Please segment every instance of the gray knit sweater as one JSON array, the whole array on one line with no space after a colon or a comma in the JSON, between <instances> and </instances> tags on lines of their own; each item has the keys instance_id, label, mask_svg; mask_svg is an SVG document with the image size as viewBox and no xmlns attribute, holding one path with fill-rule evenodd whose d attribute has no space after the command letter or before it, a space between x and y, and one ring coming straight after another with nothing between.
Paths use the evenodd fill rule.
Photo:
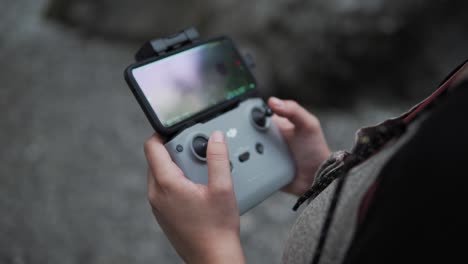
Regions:
<instances>
[{"instance_id":1,"label":"gray knit sweater","mask_svg":"<svg viewBox=\"0 0 468 264\"><path fill-rule=\"evenodd\" d=\"M376 179L382 168L393 155L414 135L418 128L421 120L419 120L410 125L404 135L389 144L382 150L363 163L357 166L348 172L347 177L342 193L338 202L333 220L330 227L322 253L320 263L326 264L337 263L341 263L350 244L357 226L358 214L358 210L364 195L371 185ZM283 256L283 263L294 264L311 263L330 202L337 184L337 180L331 184L304 209L293 226L285 245Z\"/></svg>"}]
</instances>

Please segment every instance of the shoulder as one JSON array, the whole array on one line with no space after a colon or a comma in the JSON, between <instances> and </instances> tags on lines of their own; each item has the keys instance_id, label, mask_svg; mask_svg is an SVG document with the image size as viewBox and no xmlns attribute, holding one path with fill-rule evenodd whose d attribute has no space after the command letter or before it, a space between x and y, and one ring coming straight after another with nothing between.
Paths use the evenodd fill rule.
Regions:
<instances>
[{"instance_id":1,"label":"shoulder","mask_svg":"<svg viewBox=\"0 0 468 264\"><path fill-rule=\"evenodd\" d=\"M468 148L468 123L465 118L468 111L468 82L459 84L455 89L433 107L419 127L416 133L405 145L400 148L384 166L379 176L379 185L365 220L356 233L353 243L348 253L347 263L368 263L376 261L380 263L392 263L400 261L402 256L406 256L410 260L421 261L423 257L445 262L456 255L447 254L458 246L453 242L460 234L459 230L462 226L462 218L459 213L464 207L464 199L463 194L468 191L464 178L468 156L466 152Z\"/></svg>"}]
</instances>

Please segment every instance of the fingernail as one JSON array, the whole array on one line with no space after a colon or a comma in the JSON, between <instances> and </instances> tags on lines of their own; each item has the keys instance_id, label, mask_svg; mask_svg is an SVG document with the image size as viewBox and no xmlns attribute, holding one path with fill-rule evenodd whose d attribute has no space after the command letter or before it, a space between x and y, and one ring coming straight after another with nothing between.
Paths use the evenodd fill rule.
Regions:
<instances>
[{"instance_id":1,"label":"fingernail","mask_svg":"<svg viewBox=\"0 0 468 264\"><path fill-rule=\"evenodd\" d=\"M215 131L212 135L212 137L213 141L219 143L223 143L224 141L224 135L223 133L219 131Z\"/></svg>"},{"instance_id":2,"label":"fingernail","mask_svg":"<svg viewBox=\"0 0 468 264\"><path fill-rule=\"evenodd\" d=\"M275 97L271 97L271 101L270 99L271 105L272 103L274 107L278 108L282 108L284 106L284 102L281 100Z\"/></svg>"}]
</instances>

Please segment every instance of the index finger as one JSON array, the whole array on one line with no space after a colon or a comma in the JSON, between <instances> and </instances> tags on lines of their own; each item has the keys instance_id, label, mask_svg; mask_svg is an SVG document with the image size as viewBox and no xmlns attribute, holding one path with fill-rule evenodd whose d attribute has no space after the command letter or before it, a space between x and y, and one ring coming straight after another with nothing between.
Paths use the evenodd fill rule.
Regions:
<instances>
[{"instance_id":1,"label":"index finger","mask_svg":"<svg viewBox=\"0 0 468 264\"><path fill-rule=\"evenodd\" d=\"M286 118L293 124L294 124L297 129L309 129L314 130L320 127L318 119L295 101L291 100L281 100L275 97L272 97L268 99L268 104L275 114L282 117Z\"/></svg>"},{"instance_id":2,"label":"index finger","mask_svg":"<svg viewBox=\"0 0 468 264\"><path fill-rule=\"evenodd\" d=\"M290 122L287 118L281 117L275 114L275 115L272 116L272 120L274 124L278 127L282 135L287 139L288 139L294 136L294 131L295 125Z\"/></svg>"},{"instance_id":3,"label":"index finger","mask_svg":"<svg viewBox=\"0 0 468 264\"><path fill-rule=\"evenodd\" d=\"M172 160L168 152L163 143L163 140L157 135L155 134L145 143L144 148L145 155L149 166L156 181L161 184L165 185L172 182L180 182L180 178L185 179L180 169Z\"/></svg>"}]
</instances>

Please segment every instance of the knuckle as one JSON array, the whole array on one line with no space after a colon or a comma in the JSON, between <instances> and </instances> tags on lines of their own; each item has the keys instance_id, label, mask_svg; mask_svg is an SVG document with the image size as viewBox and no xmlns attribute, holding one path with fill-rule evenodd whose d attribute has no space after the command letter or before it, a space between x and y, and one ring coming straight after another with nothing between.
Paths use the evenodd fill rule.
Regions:
<instances>
[{"instance_id":1,"label":"knuckle","mask_svg":"<svg viewBox=\"0 0 468 264\"><path fill-rule=\"evenodd\" d=\"M319 128L321 127L321 123L320 121L315 115L311 114L310 113L311 117L311 122L315 127Z\"/></svg>"},{"instance_id":2,"label":"knuckle","mask_svg":"<svg viewBox=\"0 0 468 264\"><path fill-rule=\"evenodd\" d=\"M155 216L159 214L160 212L161 206L159 201L155 200L149 200L149 204L153 213Z\"/></svg>"},{"instance_id":3,"label":"knuckle","mask_svg":"<svg viewBox=\"0 0 468 264\"><path fill-rule=\"evenodd\" d=\"M226 153L225 152L217 151L208 151L207 154L207 160L218 162L223 162L228 161L228 158Z\"/></svg>"},{"instance_id":4,"label":"knuckle","mask_svg":"<svg viewBox=\"0 0 468 264\"><path fill-rule=\"evenodd\" d=\"M298 101L292 100L287 100L288 107L292 110L296 110L300 108L302 107L296 102Z\"/></svg>"},{"instance_id":5,"label":"knuckle","mask_svg":"<svg viewBox=\"0 0 468 264\"><path fill-rule=\"evenodd\" d=\"M177 177L185 177L185 175L181 168L180 167L176 167L173 172L172 174Z\"/></svg>"},{"instance_id":6,"label":"knuckle","mask_svg":"<svg viewBox=\"0 0 468 264\"><path fill-rule=\"evenodd\" d=\"M222 197L231 197L233 194L233 189L232 185L228 184L223 184L225 185L217 186L214 191L217 196Z\"/></svg>"},{"instance_id":7,"label":"knuckle","mask_svg":"<svg viewBox=\"0 0 468 264\"><path fill-rule=\"evenodd\" d=\"M171 189L172 187L171 181L169 180L165 177L163 178L158 180L158 183L161 188L165 190Z\"/></svg>"},{"instance_id":8,"label":"knuckle","mask_svg":"<svg viewBox=\"0 0 468 264\"><path fill-rule=\"evenodd\" d=\"M157 203L157 195L155 190L154 189L150 189L152 190L149 190L147 196L148 202L149 202L151 206L155 207Z\"/></svg>"},{"instance_id":9,"label":"knuckle","mask_svg":"<svg viewBox=\"0 0 468 264\"><path fill-rule=\"evenodd\" d=\"M308 130L313 130L311 131L319 130L321 127L320 121L319 120L315 115L308 113L309 117L308 116L308 121L306 125L307 125Z\"/></svg>"},{"instance_id":10,"label":"knuckle","mask_svg":"<svg viewBox=\"0 0 468 264\"><path fill-rule=\"evenodd\" d=\"M180 168L175 169L171 168L172 169L161 169L156 177L157 184L158 184L160 188L164 191L173 191L177 186L176 180L175 182L174 179L182 177L186 177Z\"/></svg>"}]
</instances>

